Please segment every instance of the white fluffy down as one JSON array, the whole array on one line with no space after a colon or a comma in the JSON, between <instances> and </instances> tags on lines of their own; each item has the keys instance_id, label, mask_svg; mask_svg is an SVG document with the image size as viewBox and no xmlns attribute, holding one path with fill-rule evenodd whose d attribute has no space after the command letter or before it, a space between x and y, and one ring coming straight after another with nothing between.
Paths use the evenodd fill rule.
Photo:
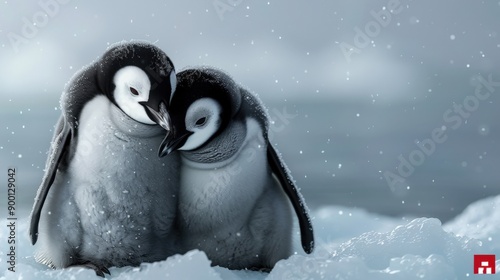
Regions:
<instances>
[{"instance_id":1,"label":"white fluffy down","mask_svg":"<svg viewBox=\"0 0 500 280\"><path fill-rule=\"evenodd\" d=\"M279 262L270 274L251 271L231 271L218 267L210 267L210 262L204 253L196 250L183 255L176 255L164 261L150 264L144 264L139 267L111 268L112 276L107 279L350 279L400 280L423 279L497 279L493 276L473 275L473 254L500 254L500 216L497 211L500 207L500 196L473 203L452 222L442 226L439 220L431 218L405 219L388 218L355 209L336 207L329 207L313 212L317 243L316 251L311 255L305 255L299 248L299 235L295 236L298 254ZM93 271L77 268L58 270L52 270L35 262L32 256L34 249L27 238L28 218L17 220L17 261L15 274L7 270L7 226L1 226L0 239L3 244L0 248L0 279L41 279L97 279ZM496 269L500 272L500 261L496 261ZM4 225L7 220L3 217Z\"/></svg>"}]
</instances>

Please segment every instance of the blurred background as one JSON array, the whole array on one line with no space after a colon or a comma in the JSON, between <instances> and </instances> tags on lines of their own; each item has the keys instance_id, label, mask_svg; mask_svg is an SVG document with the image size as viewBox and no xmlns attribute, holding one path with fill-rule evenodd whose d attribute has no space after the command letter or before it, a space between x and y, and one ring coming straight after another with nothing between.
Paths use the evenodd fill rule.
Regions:
<instances>
[{"instance_id":1,"label":"blurred background","mask_svg":"<svg viewBox=\"0 0 500 280\"><path fill-rule=\"evenodd\" d=\"M500 1L362 0L356 1L214 0L125 2L112 1L40 0L36 1L1 1L0 6L0 171L5 190L8 166L17 168L17 202L23 212L28 213L42 176L54 125L60 113L59 98L65 84L76 71L99 57L114 42L134 39L152 41L169 55L178 70L191 66L204 65L216 66L228 72L241 84L259 95L268 108L275 123L272 129L272 141L283 155L310 208L333 204L360 208L392 216L429 216L446 221L459 213L471 202L500 192L499 106L500 98ZM0 217L6 215L6 199L1 199Z\"/></svg>"}]
</instances>

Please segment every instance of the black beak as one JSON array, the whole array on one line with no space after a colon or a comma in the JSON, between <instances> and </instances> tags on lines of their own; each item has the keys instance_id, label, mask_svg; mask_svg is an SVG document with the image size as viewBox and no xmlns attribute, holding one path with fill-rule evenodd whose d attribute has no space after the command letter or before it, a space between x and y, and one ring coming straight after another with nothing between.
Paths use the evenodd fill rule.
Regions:
<instances>
[{"instance_id":1,"label":"black beak","mask_svg":"<svg viewBox=\"0 0 500 280\"><path fill-rule=\"evenodd\" d=\"M185 142L184 140L188 137L194 133L188 131L184 134L183 134L178 137L176 137L175 133L167 133L166 137L165 137L160 146L159 153L159 157L163 157L167 155L181 147Z\"/></svg>"},{"instance_id":2,"label":"black beak","mask_svg":"<svg viewBox=\"0 0 500 280\"><path fill-rule=\"evenodd\" d=\"M159 106L159 110L157 111L149 106L146 102L140 102L141 105L145 107L147 113L150 119L159 125L167 131L167 135L169 134L172 128L170 117L167 110L166 106L164 102L160 102L158 108Z\"/></svg>"}]
</instances>

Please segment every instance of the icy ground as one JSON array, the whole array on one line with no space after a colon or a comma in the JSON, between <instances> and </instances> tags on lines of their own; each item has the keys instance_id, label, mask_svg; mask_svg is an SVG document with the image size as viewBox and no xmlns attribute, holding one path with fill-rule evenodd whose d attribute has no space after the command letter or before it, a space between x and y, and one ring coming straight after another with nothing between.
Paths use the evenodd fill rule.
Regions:
<instances>
[{"instance_id":1,"label":"icy ground","mask_svg":"<svg viewBox=\"0 0 500 280\"><path fill-rule=\"evenodd\" d=\"M297 248L298 254L279 262L270 274L251 271L231 271L223 268L210 266L210 262L202 251L193 251L181 256L177 255L159 263L145 264L139 267L111 268L111 275L108 279L273 279L349 279L392 280L431 279L441 280L450 279L499 279L500 275L473 275L473 254L496 254L500 258L500 196L486 199L472 204L460 215L452 221L443 225L435 218L399 219L385 217L354 209L335 207L323 208L313 213L316 233L317 247L312 255L306 256ZM18 261L15 274L6 269L6 226L1 226L0 239L3 244L0 248L0 279L22 279L26 280L61 279L100 279L90 270L75 268L60 270L51 270L35 262L32 256L33 250L26 233L28 225L27 219L18 220L17 246ZM500 272L500 260L496 261L496 270Z\"/></svg>"}]
</instances>

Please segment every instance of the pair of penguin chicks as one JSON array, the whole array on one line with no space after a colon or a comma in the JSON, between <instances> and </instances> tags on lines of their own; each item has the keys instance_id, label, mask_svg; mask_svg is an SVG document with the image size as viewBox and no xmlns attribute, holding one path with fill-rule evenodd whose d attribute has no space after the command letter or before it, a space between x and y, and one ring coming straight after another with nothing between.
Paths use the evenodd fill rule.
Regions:
<instances>
[{"instance_id":1,"label":"pair of penguin chicks","mask_svg":"<svg viewBox=\"0 0 500 280\"><path fill-rule=\"evenodd\" d=\"M37 194L31 216L30 236L33 244L39 241L35 256L36 260L53 268L81 266L93 269L102 277L111 266L124 266L164 260L171 255L194 249L203 250L214 264L233 269L271 269L278 260L289 257L292 252L292 205L298 218L303 250L310 254L314 246L312 225L304 202L284 164L268 140L269 120L261 103L256 97L235 83L227 74L212 68L188 69L176 74L172 62L162 50L148 43L129 42L112 45L100 59L75 74L61 97L62 114L56 126L43 179Z\"/></svg>"}]
</instances>

